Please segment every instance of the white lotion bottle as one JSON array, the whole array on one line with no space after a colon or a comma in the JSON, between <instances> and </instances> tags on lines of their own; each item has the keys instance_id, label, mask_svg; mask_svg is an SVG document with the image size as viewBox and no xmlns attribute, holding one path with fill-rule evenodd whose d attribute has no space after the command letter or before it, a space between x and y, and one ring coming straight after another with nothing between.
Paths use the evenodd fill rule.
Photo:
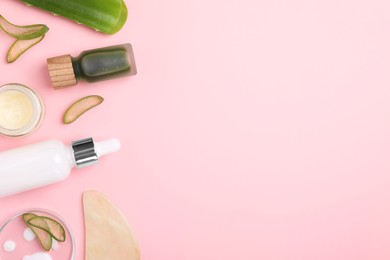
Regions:
<instances>
[{"instance_id":1,"label":"white lotion bottle","mask_svg":"<svg viewBox=\"0 0 390 260\"><path fill-rule=\"evenodd\" d=\"M110 139L100 142L94 142L92 138L88 138L72 142L72 145L66 145L57 140L51 140L30 145L2 152L0 152L0 198L55 183L64 180L70 175L72 168L76 167L80 168L94 164L99 161L99 157L116 151L120 149L120 142L116 139Z\"/></svg>"}]
</instances>

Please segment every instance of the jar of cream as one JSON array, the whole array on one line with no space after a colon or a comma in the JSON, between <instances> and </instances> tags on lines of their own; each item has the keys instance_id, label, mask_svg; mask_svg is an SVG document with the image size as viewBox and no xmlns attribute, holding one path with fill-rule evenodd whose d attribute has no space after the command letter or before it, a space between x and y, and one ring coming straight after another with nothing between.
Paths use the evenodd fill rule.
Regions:
<instances>
[{"instance_id":1,"label":"jar of cream","mask_svg":"<svg viewBox=\"0 0 390 260\"><path fill-rule=\"evenodd\" d=\"M44 106L39 96L29 87L16 83L10 83L0 87L0 134L2 134L13 137L26 135L32 132L38 128L44 116Z\"/></svg>"}]
</instances>

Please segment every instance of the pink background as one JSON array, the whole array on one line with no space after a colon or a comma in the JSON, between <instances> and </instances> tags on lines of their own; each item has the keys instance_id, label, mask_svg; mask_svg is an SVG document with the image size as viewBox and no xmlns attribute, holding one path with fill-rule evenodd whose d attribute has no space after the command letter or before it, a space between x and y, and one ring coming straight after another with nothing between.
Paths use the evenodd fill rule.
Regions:
<instances>
[{"instance_id":1,"label":"pink background","mask_svg":"<svg viewBox=\"0 0 390 260\"><path fill-rule=\"evenodd\" d=\"M83 191L92 188L105 193L126 215L140 244L143 259L175 260L222 259L226 260L291 259L307 260L340 259L369 259L382 260L390 258L390 22L390 2L383 0L360 1L344 0L311 1L301 0L242 0L187 0L128 0L129 18L123 30L112 36L103 35L69 21L24 5L15 0L2 0L0 4L1 14L17 24L46 23L51 28L45 39L13 64L1 63L1 83L20 82L34 88L45 98L48 114L40 130L29 137L14 139L0 137L1 150L56 137L66 142L89 136L99 139L117 137L122 141L123 149L115 155L102 159L100 165L77 171L66 181L52 186L0 200L0 220L24 208L41 207L58 212L69 221L77 237L77 259L83 259L84 237L81 197ZM92 84L81 84L73 88L57 91L51 89L45 62L48 57L69 53L76 56L82 50L117 44L126 42L133 43L139 72L138 76ZM105 98L104 103L71 125L62 125L61 120L65 108L76 99L89 94L99 94ZM12 39L1 33L0 53L5 56Z\"/></svg>"}]
</instances>

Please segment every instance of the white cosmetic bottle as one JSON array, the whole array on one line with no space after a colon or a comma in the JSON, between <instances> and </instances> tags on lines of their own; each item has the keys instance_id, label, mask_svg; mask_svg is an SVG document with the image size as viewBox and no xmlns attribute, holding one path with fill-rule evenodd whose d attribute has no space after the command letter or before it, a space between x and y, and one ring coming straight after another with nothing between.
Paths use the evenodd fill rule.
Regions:
<instances>
[{"instance_id":1,"label":"white cosmetic bottle","mask_svg":"<svg viewBox=\"0 0 390 260\"><path fill-rule=\"evenodd\" d=\"M70 175L71 170L75 167L79 168L94 164L98 162L100 156L116 151L120 149L120 142L116 139L110 139L100 142L94 142L91 137L73 142L71 145L66 145L57 140L51 140L22 147L2 152L0 152L0 197L4 197L10 195L40 187L64 180Z\"/></svg>"}]
</instances>

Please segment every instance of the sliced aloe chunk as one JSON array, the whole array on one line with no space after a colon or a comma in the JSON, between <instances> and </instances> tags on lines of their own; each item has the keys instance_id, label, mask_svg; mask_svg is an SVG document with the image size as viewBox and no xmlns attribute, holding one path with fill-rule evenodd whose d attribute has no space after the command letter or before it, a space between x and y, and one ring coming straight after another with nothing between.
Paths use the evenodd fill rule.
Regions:
<instances>
[{"instance_id":1,"label":"sliced aloe chunk","mask_svg":"<svg viewBox=\"0 0 390 260\"><path fill-rule=\"evenodd\" d=\"M103 102L104 100L101 96L95 95L90 95L92 96L87 96L80 99L73 103L67 110L64 115L64 116L63 120L65 124L69 124L73 122L77 119L83 114L94 107L95 107Z\"/></svg>"},{"instance_id":2,"label":"sliced aloe chunk","mask_svg":"<svg viewBox=\"0 0 390 260\"><path fill-rule=\"evenodd\" d=\"M29 49L44 39L44 35L41 36L33 39L27 40L17 40L13 43L8 51L7 56L7 62L10 63L14 62L17 59L24 53Z\"/></svg>"},{"instance_id":3,"label":"sliced aloe chunk","mask_svg":"<svg viewBox=\"0 0 390 260\"><path fill-rule=\"evenodd\" d=\"M52 235L48 232L45 229L32 226L29 222L32 219L38 217L37 215L30 213L26 213L22 215L23 220L29 228L31 228L34 233L38 239L44 250L48 251L51 249L52 245ZM45 228L48 229L49 227L50 226L46 225Z\"/></svg>"},{"instance_id":4,"label":"sliced aloe chunk","mask_svg":"<svg viewBox=\"0 0 390 260\"><path fill-rule=\"evenodd\" d=\"M60 242L64 242L66 239L66 235L64 227L57 221L51 218L43 216L37 216L28 220L28 224L29 224L34 227L39 228L46 231L47 232L56 240Z\"/></svg>"},{"instance_id":5,"label":"sliced aloe chunk","mask_svg":"<svg viewBox=\"0 0 390 260\"><path fill-rule=\"evenodd\" d=\"M5 33L11 37L21 40L27 40L36 38L41 36L45 34L49 29L46 25L42 24L36 24L23 26L19 26L11 23L2 16L0 14L0 27Z\"/></svg>"},{"instance_id":6,"label":"sliced aloe chunk","mask_svg":"<svg viewBox=\"0 0 390 260\"><path fill-rule=\"evenodd\" d=\"M78 23L83 24L98 31L109 34L113 34L119 31L123 26L127 20L128 12L125 2L122 0L20 0L29 5L34 6L50 12L67 18L75 21Z\"/></svg>"}]
</instances>

